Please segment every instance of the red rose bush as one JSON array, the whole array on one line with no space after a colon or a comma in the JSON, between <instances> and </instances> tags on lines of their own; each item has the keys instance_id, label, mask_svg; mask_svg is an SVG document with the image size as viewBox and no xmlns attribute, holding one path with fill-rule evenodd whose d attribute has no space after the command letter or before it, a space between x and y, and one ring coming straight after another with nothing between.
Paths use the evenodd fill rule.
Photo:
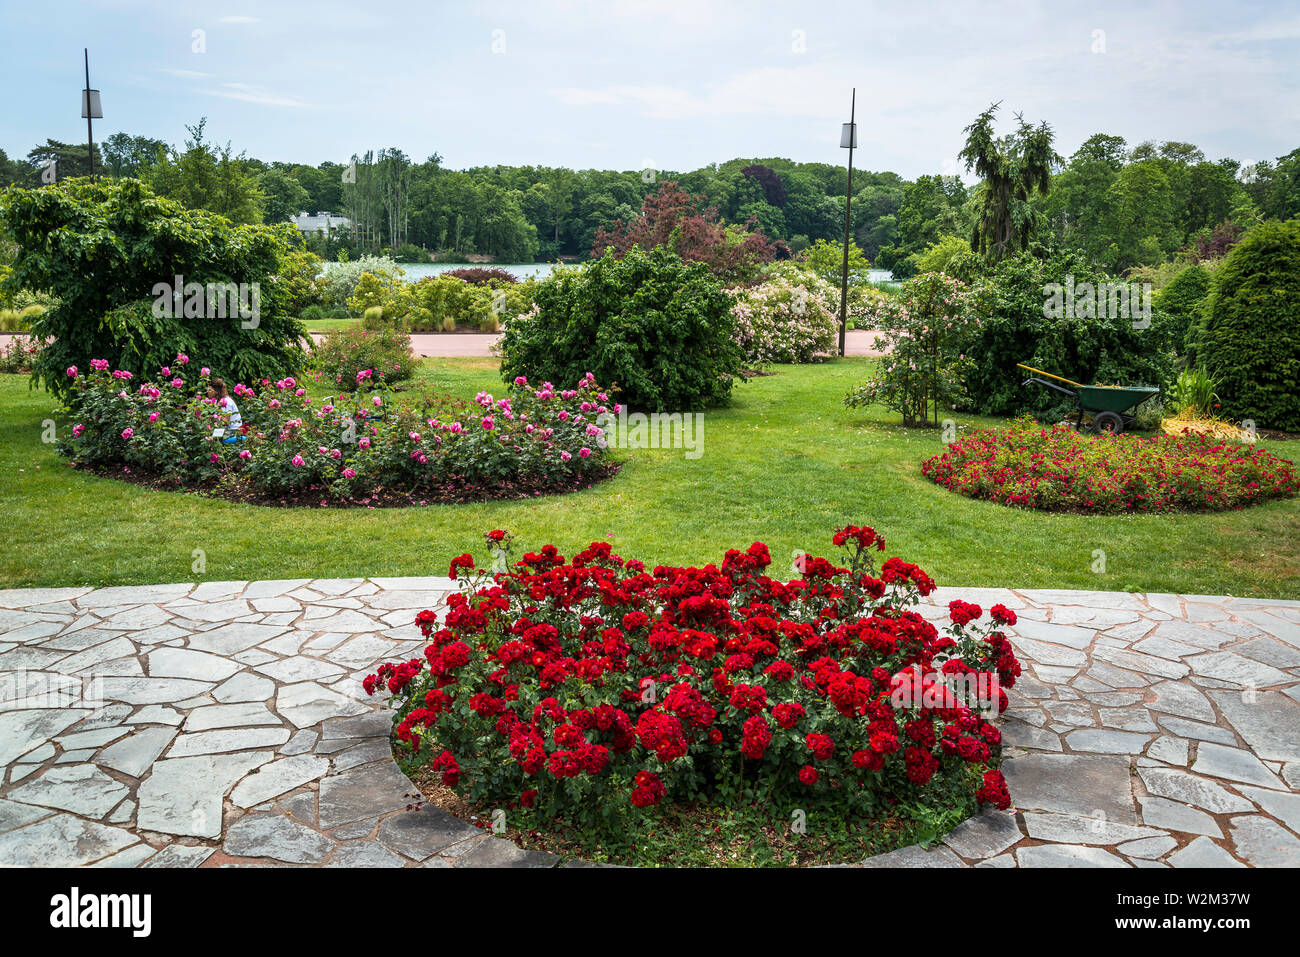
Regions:
<instances>
[{"instance_id":1,"label":"red rose bush","mask_svg":"<svg viewBox=\"0 0 1300 957\"><path fill-rule=\"evenodd\" d=\"M1128 434L1087 436L1066 425L1045 428L1029 420L1019 420L1006 429L978 429L949 444L946 451L923 462L921 471L933 481L957 493L1002 504L1054 511L1116 512L1237 509L1262 501L1296 496L1300 482L1293 464L1262 449L1191 432L1180 435L1137 436Z\"/></svg>"},{"instance_id":2,"label":"red rose bush","mask_svg":"<svg viewBox=\"0 0 1300 957\"><path fill-rule=\"evenodd\" d=\"M936 585L923 570L897 557L887 558L877 573L872 557L885 543L870 527L838 529L833 542L847 551L847 568L821 557L801 556L798 578L783 582L766 574L772 559L763 543L727 552L719 566L647 568L596 542L567 561L551 544L510 564L511 537L499 529L486 536L496 561L491 572L479 570L469 553L452 560L450 574L461 582L441 623L432 609L415 619L429 643L422 658L386 663L364 680L366 692L392 694L399 747L408 765L428 765L464 798L582 821L651 812L665 802L723 804L740 798L803 807L825 800L849 814L875 815L902 802L1010 806L999 766L1001 734L993 722L1021 669L1000 626L1015 623L1014 612L954 601L943 633L913 609Z\"/></svg>"}]
</instances>

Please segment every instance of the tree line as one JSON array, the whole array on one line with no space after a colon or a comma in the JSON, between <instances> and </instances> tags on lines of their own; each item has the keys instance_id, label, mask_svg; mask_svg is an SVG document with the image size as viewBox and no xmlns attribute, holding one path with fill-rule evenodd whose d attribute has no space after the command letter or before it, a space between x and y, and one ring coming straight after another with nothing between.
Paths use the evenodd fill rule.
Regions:
<instances>
[{"instance_id":1,"label":"tree line","mask_svg":"<svg viewBox=\"0 0 1300 957\"><path fill-rule=\"evenodd\" d=\"M325 257L387 250L404 259L462 259L475 253L506 262L588 257L603 229L637 219L648 196L669 180L716 209L719 220L786 244L795 254L819 241L841 239L848 182L845 167L773 157L730 160L687 171L651 170L618 171L534 166L484 166L452 171L437 152L418 162L396 147L358 151L345 162L302 163L264 162L211 139L202 119L178 148L148 137L118 132L95 145L94 168L102 176L139 178L161 194L243 223L285 221L297 213L326 211L352 219L356 231L309 239L309 245ZM993 131L996 103L967 128L962 160L979 179L969 186L956 175L921 175L910 181L893 172L854 171L851 232L855 242L872 264L903 278L918 271L927 251L950 244L997 256L1000 249L1023 248L1032 236L1081 252L1110 272L1167 262L1189 247L1221 245L1263 219L1300 216L1300 148L1278 158L1249 164L1230 158L1211 160L1192 143L1147 141L1130 146L1122 136L1095 133L1068 157L1057 155L1050 126L1017 120L1017 128L1001 137ZM53 171L58 180L91 172L87 147L51 139L16 159L0 151L0 184L40 186Z\"/></svg>"}]
</instances>

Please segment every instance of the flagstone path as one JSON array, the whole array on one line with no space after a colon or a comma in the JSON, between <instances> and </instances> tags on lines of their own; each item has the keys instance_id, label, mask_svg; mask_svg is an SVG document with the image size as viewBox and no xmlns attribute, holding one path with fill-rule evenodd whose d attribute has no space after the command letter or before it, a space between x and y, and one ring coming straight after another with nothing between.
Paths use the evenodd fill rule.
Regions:
<instances>
[{"instance_id":1,"label":"flagstone path","mask_svg":"<svg viewBox=\"0 0 1300 957\"><path fill-rule=\"evenodd\" d=\"M438 606L453 586L446 578L205 583L105 588L11 589L0 596L0 866L555 866L558 858L518 848L429 805L408 812L416 790L391 759L388 712L364 694L359 680L381 661L416 656L423 645L411 620L419 609ZM1014 608L1020 619L1011 636L1025 668L1001 723L1007 746L1005 769L1017 813L987 812L961 825L930 851L913 846L868 860L866 866L1300 867L1300 603L1205 596L996 589L940 589L922 611L940 620L951 597Z\"/></svg>"}]
</instances>

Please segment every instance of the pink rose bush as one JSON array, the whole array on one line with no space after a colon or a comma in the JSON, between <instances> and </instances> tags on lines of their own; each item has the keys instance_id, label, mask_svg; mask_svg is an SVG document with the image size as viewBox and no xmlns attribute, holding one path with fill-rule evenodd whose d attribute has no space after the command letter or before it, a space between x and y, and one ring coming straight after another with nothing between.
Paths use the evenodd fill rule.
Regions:
<instances>
[{"instance_id":1,"label":"pink rose bush","mask_svg":"<svg viewBox=\"0 0 1300 957\"><path fill-rule=\"evenodd\" d=\"M191 486L233 482L252 492L276 496L312 492L339 503L367 501L378 492L427 492L426 498L498 497L520 487L532 491L566 488L601 477L607 463L604 432L596 420L619 409L588 375L572 390L518 381L504 398L481 392L473 402L426 396L410 403L342 395L313 400L294 377L259 382L256 389L238 383L230 390L242 416L242 427L231 431L228 416L206 395L207 375L190 373L185 363L173 363L170 371L182 377L180 386L123 380L95 361L90 372L77 375L65 411L74 423L59 448L77 464L96 468L122 465Z\"/></svg>"}]
</instances>

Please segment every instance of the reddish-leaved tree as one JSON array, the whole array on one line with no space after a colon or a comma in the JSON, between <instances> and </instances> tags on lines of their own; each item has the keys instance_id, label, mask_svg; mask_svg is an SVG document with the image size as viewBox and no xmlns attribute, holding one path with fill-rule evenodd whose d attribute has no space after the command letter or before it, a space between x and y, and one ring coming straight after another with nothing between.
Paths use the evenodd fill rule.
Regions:
<instances>
[{"instance_id":1,"label":"reddish-leaved tree","mask_svg":"<svg viewBox=\"0 0 1300 957\"><path fill-rule=\"evenodd\" d=\"M743 235L730 229L720 220L716 207L707 205L707 197L686 192L674 181L667 181L645 197L640 216L628 224L619 219L609 228L602 227L597 230L592 251L592 258L599 258L611 246L619 258L636 245L646 250L662 245L670 245L683 260L702 262L726 284L748 284L757 281L762 264L778 259L790 258L790 250L783 241L771 242L752 219L746 223Z\"/></svg>"}]
</instances>

